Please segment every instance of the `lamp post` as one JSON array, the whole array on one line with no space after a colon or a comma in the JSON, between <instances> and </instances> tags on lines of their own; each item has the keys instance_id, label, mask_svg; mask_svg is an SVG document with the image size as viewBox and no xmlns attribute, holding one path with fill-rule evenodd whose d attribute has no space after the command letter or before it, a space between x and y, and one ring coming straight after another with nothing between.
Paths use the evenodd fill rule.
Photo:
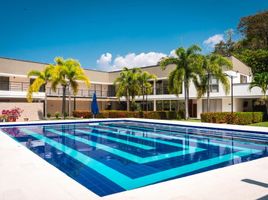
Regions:
<instances>
[{"instance_id":1,"label":"lamp post","mask_svg":"<svg viewBox=\"0 0 268 200\"><path fill-rule=\"evenodd\" d=\"M230 76L231 80L231 112L233 116L233 76Z\"/></svg>"},{"instance_id":2,"label":"lamp post","mask_svg":"<svg viewBox=\"0 0 268 200\"><path fill-rule=\"evenodd\" d=\"M233 84L233 79L237 77L237 72L229 71L228 70L225 74L225 76L228 76L231 80L231 110L232 122L233 120L233 105L234 99L233 95L234 96L233 88L234 82Z\"/></svg>"}]
</instances>

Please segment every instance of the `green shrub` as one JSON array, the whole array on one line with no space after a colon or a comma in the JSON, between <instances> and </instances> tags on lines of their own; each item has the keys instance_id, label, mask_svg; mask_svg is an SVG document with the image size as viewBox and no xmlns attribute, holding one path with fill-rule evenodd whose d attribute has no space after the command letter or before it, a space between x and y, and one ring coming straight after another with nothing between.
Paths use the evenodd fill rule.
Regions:
<instances>
[{"instance_id":1,"label":"green shrub","mask_svg":"<svg viewBox=\"0 0 268 200\"><path fill-rule=\"evenodd\" d=\"M65 111L63 115L65 119L67 116L68 118L68 113L66 112Z\"/></svg>"},{"instance_id":2,"label":"green shrub","mask_svg":"<svg viewBox=\"0 0 268 200\"><path fill-rule=\"evenodd\" d=\"M127 111L109 110L104 110L106 111L102 111L95 117L98 118L139 118L158 119L177 119L180 114L174 111L150 111L146 112L138 111ZM92 118L92 113L88 110L77 110L73 111L73 117L84 118Z\"/></svg>"},{"instance_id":3,"label":"green shrub","mask_svg":"<svg viewBox=\"0 0 268 200\"><path fill-rule=\"evenodd\" d=\"M258 123L263 121L264 119L264 114L261 112L253 112L253 123Z\"/></svg>"},{"instance_id":4,"label":"green shrub","mask_svg":"<svg viewBox=\"0 0 268 200\"><path fill-rule=\"evenodd\" d=\"M51 117L51 113L47 113L47 117L50 118Z\"/></svg>"},{"instance_id":5,"label":"green shrub","mask_svg":"<svg viewBox=\"0 0 268 200\"><path fill-rule=\"evenodd\" d=\"M73 116L79 118L92 118L92 113L88 110L76 110L74 111L73 112Z\"/></svg>"},{"instance_id":6,"label":"green shrub","mask_svg":"<svg viewBox=\"0 0 268 200\"><path fill-rule=\"evenodd\" d=\"M55 115L56 119L59 119L61 115L60 112L55 112Z\"/></svg>"},{"instance_id":7,"label":"green shrub","mask_svg":"<svg viewBox=\"0 0 268 200\"><path fill-rule=\"evenodd\" d=\"M144 112L143 115L144 113L144 118L153 119L176 119L181 118L181 117L180 113L173 111L150 111L148 112Z\"/></svg>"},{"instance_id":8,"label":"green shrub","mask_svg":"<svg viewBox=\"0 0 268 200\"><path fill-rule=\"evenodd\" d=\"M233 116L231 112L210 112L208 113L202 113L201 116L201 120L202 122L217 123L226 123L231 124L244 125L261 122L263 119L263 113L261 112L235 112L234 111Z\"/></svg>"}]
</instances>

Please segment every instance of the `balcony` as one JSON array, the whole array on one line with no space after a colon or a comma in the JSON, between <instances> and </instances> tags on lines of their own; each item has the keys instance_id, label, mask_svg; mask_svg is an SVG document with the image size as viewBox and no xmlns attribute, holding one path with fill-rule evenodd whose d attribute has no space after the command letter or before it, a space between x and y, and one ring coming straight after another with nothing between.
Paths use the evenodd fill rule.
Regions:
<instances>
[{"instance_id":1,"label":"balcony","mask_svg":"<svg viewBox=\"0 0 268 200\"><path fill-rule=\"evenodd\" d=\"M84 98L88 97L92 97L94 93L95 91L97 96L97 97L104 98L110 97L114 97L115 95L114 91L110 90L97 90L83 89L79 89L77 95L76 93L76 97ZM47 95L53 97L58 97L63 95L63 91L62 88L57 88L56 91L53 91L52 88L48 87L47 90ZM68 96L69 94L68 88L65 95ZM72 92L71 93L72 98L74 96Z\"/></svg>"},{"instance_id":2,"label":"balcony","mask_svg":"<svg viewBox=\"0 0 268 200\"><path fill-rule=\"evenodd\" d=\"M234 84L233 88L234 90L234 96L241 97L239 96L244 97L256 97L258 98L263 96L263 95L260 88L256 87L252 88L252 90L249 90L249 85L251 84L247 83L243 83L245 84Z\"/></svg>"},{"instance_id":3,"label":"balcony","mask_svg":"<svg viewBox=\"0 0 268 200\"><path fill-rule=\"evenodd\" d=\"M28 88L30 84L30 82L21 82L3 81L5 82L0 82L0 98L26 98ZM40 91L40 92L34 94L33 97L36 99L43 99L45 95L45 93Z\"/></svg>"},{"instance_id":4,"label":"balcony","mask_svg":"<svg viewBox=\"0 0 268 200\"><path fill-rule=\"evenodd\" d=\"M28 88L30 84L30 82L16 82L7 81L3 82L0 82L0 91L27 91Z\"/></svg>"}]
</instances>

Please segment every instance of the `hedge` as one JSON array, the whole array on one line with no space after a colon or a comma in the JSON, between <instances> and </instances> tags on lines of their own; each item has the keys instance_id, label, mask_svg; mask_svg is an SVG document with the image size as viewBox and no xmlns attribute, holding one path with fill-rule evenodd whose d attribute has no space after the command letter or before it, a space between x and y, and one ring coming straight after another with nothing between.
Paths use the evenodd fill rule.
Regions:
<instances>
[{"instance_id":1,"label":"hedge","mask_svg":"<svg viewBox=\"0 0 268 200\"><path fill-rule=\"evenodd\" d=\"M263 113L261 112L235 112L234 111L233 116L231 112L209 112L207 113L202 113L201 116L201 120L202 122L217 123L226 123L231 124L244 125L261 122L263 121Z\"/></svg>"},{"instance_id":2,"label":"hedge","mask_svg":"<svg viewBox=\"0 0 268 200\"><path fill-rule=\"evenodd\" d=\"M153 111L143 112L133 111L129 111L105 110L106 111L102 111L95 117L98 118L140 118L159 119L178 119L182 118L181 113L178 113L174 111ZM84 118L91 118L93 117L91 112L87 110L77 110L73 111L73 117Z\"/></svg>"}]
</instances>

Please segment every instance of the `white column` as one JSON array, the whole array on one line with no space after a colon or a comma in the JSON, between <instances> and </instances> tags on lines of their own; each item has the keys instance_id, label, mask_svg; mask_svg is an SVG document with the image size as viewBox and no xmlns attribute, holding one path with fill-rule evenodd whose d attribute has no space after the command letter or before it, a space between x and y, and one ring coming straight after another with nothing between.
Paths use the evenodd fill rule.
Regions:
<instances>
[{"instance_id":1,"label":"white column","mask_svg":"<svg viewBox=\"0 0 268 200\"><path fill-rule=\"evenodd\" d=\"M153 102L154 106L153 105L153 110L156 111L156 100L154 98Z\"/></svg>"},{"instance_id":2,"label":"white column","mask_svg":"<svg viewBox=\"0 0 268 200\"><path fill-rule=\"evenodd\" d=\"M197 118L200 119L201 118L201 114L203 110L202 105L203 107L202 103L202 99L198 99L197 102Z\"/></svg>"}]
</instances>

